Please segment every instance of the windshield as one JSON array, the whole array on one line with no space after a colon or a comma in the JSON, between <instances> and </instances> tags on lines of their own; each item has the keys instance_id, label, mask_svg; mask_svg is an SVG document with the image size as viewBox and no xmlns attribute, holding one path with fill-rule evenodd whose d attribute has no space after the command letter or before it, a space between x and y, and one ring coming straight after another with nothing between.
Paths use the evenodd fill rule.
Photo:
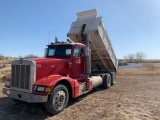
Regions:
<instances>
[{"instance_id":1,"label":"windshield","mask_svg":"<svg viewBox=\"0 0 160 120\"><path fill-rule=\"evenodd\" d=\"M72 45L52 45L54 46L50 46L48 47L46 57L67 57L71 55L71 53Z\"/></svg>"}]
</instances>

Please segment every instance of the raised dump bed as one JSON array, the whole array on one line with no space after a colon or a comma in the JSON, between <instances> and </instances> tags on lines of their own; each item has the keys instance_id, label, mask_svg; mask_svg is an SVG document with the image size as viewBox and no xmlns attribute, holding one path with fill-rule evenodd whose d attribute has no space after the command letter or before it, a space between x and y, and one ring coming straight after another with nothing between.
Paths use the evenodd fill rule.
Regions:
<instances>
[{"instance_id":1,"label":"raised dump bed","mask_svg":"<svg viewBox=\"0 0 160 120\"><path fill-rule=\"evenodd\" d=\"M74 22L72 24L69 32L68 35L72 41L81 43L86 44L85 39L87 38L86 35L90 36L89 45L89 46L91 50L91 61L92 71L95 69L102 70L106 69L109 71L116 71L117 69L117 59L116 57L106 30L105 31L104 25L101 19L101 17L97 17L97 13L96 9L94 9L92 10L86 11L78 13L77 14L77 20Z\"/></svg>"}]
</instances>

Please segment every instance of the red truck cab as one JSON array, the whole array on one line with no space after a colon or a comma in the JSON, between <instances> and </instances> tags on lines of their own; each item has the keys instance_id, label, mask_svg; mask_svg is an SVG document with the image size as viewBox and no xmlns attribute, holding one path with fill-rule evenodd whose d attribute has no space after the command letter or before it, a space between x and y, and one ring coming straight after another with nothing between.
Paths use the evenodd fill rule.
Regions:
<instances>
[{"instance_id":1,"label":"red truck cab","mask_svg":"<svg viewBox=\"0 0 160 120\"><path fill-rule=\"evenodd\" d=\"M47 47L46 52L45 58L31 59L35 61L36 61L36 81L34 85L35 86L44 86L42 85L50 86L52 90L59 82L64 81L68 82L68 85L70 85L72 92L71 97L74 98L80 95L79 90L77 91L75 90L75 86L76 84L78 88L78 84L86 81L85 76L85 47L83 44L77 43L56 43L58 44L54 44L48 45L48 49ZM35 91L35 89L33 86L33 92L35 93L39 93L39 91Z\"/></svg>"},{"instance_id":2,"label":"red truck cab","mask_svg":"<svg viewBox=\"0 0 160 120\"><path fill-rule=\"evenodd\" d=\"M3 89L3 93L15 100L20 100L32 103L44 102L47 110L51 113L56 114L65 108L67 104L69 97L72 98L78 97L79 95L83 94L79 84L87 82L85 75L85 45L78 43L57 43L53 44L53 43L47 46L45 58L22 59L18 60L12 62L12 71L11 80L7 82L6 80L7 84ZM90 83L87 90L86 87L83 91L87 91L92 90L91 83L90 81ZM54 109L53 106L57 106ZM10 82L10 84L7 83ZM55 101L55 103L52 102ZM51 104L56 104L54 105Z\"/></svg>"}]
</instances>

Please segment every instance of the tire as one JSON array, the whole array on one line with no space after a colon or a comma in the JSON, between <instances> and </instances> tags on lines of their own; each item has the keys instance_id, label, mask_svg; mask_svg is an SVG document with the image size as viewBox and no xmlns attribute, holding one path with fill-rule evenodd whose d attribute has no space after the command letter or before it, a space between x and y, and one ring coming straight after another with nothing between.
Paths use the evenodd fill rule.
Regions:
<instances>
[{"instance_id":1,"label":"tire","mask_svg":"<svg viewBox=\"0 0 160 120\"><path fill-rule=\"evenodd\" d=\"M66 107L68 103L69 95L67 87L61 84L59 85L57 85L52 92L52 93L48 100L45 104L45 107L48 112L54 115L59 113Z\"/></svg>"},{"instance_id":2,"label":"tire","mask_svg":"<svg viewBox=\"0 0 160 120\"><path fill-rule=\"evenodd\" d=\"M113 71L111 74L111 86L115 85L116 81L116 75Z\"/></svg>"},{"instance_id":3,"label":"tire","mask_svg":"<svg viewBox=\"0 0 160 120\"><path fill-rule=\"evenodd\" d=\"M105 89L106 89L110 88L111 84L111 78L110 74L107 74L103 75L102 79L103 77L103 84L102 84Z\"/></svg>"}]
</instances>

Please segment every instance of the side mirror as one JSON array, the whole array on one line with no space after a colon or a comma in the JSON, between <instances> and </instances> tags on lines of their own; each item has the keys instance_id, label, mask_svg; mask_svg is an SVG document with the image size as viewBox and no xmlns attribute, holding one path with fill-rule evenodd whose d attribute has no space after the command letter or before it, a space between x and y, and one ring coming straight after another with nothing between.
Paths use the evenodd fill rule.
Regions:
<instances>
[{"instance_id":1,"label":"side mirror","mask_svg":"<svg viewBox=\"0 0 160 120\"><path fill-rule=\"evenodd\" d=\"M89 57L90 53L90 51L89 47L86 47L85 50L85 57Z\"/></svg>"},{"instance_id":2,"label":"side mirror","mask_svg":"<svg viewBox=\"0 0 160 120\"><path fill-rule=\"evenodd\" d=\"M48 48L45 48L44 51L44 57L48 56L47 55L47 52Z\"/></svg>"}]
</instances>

